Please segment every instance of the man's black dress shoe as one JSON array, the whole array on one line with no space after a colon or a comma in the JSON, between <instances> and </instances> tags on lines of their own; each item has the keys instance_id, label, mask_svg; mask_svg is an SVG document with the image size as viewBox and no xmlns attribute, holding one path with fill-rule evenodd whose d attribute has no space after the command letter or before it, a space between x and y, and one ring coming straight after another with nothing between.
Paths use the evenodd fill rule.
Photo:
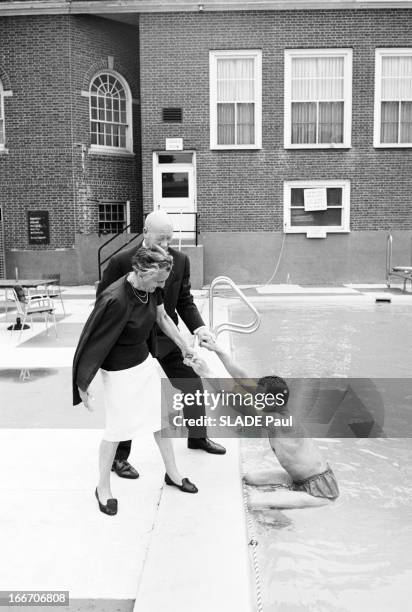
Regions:
<instances>
[{"instance_id":1,"label":"man's black dress shoe","mask_svg":"<svg viewBox=\"0 0 412 612\"><path fill-rule=\"evenodd\" d=\"M135 479L139 478L139 474L135 468L126 460L119 460L115 459L112 466L111 471L115 472L118 476L123 478L130 479Z\"/></svg>"},{"instance_id":2,"label":"man's black dress shoe","mask_svg":"<svg viewBox=\"0 0 412 612\"><path fill-rule=\"evenodd\" d=\"M116 515L117 513L118 508L118 504L117 499L113 498L108 499L106 504L105 505L101 503L98 494L97 488L96 487L95 493L99 506L99 508L101 512L111 516Z\"/></svg>"},{"instance_id":3,"label":"man's black dress shoe","mask_svg":"<svg viewBox=\"0 0 412 612\"><path fill-rule=\"evenodd\" d=\"M191 493L197 493L198 491L197 487L187 478L183 478L182 480L182 484L180 485L176 484L168 475L166 472L165 477L165 483L170 486L174 486L180 489L181 491Z\"/></svg>"},{"instance_id":4,"label":"man's black dress shoe","mask_svg":"<svg viewBox=\"0 0 412 612\"><path fill-rule=\"evenodd\" d=\"M225 454L226 450L223 446L214 442L208 438L192 438L188 437L188 449L200 449L212 454Z\"/></svg>"}]
</instances>

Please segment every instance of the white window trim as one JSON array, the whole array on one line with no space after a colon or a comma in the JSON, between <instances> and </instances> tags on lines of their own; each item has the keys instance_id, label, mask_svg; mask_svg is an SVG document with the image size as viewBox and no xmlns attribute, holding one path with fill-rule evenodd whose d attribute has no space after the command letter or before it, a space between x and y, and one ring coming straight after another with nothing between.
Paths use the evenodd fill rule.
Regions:
<instances>
[{"instance_id":1,"label":"white window trim","mask_svg":"<svg viewBox=\"0 0 412 612\"><path fill-rule=\"evenodd\" d=\"M100 205L117 205L121 204L125 206L125 223L127 228L125 232L123 233L129 234L130 232L130 227L128 227L130 224L130 200L128 199L126 200L101 200L97 203ZM98 219L98 227L99 225L100 221ZM98 228L99 234L100 232L100 228Z\"/></svg>"},{"instance_id":2,"label":"white window trim","mask_svg":"<svg viewBox=\"0 0 412 612\"><path fill-rule=\"evenodd\" d=\"M382 64L382 58L385 56L391 56L412 55L412 47L407 48L375 48L375 94L374 117L374 148L412 148L412 143L381 143L380 139L381 125L381 86Z\"/></svg>"},{"instance_id":3,"label":"white window trim","mask_svg":"<svg viewBox=\"0 0 412 612\"><path fill-rule=\"evenodd\" d=\"M0 104L1 116L3 120L3 143L0 143L0 153L7 153L9 152L6 146L6 122L5 111L4 98L12 96L12 90L4 90L1 79L0 81Z\"/></svg>"},{"instance_id":4,"label":"white window trim","mask_svg":"<svg viewBox=\"0 0 412 612\"><path fill-rule=\"evenodd\" d=\"M350 233L350 180L294 180L294 181L284 181L284 233L310 233L316 228L323 230L327 233ZM342 188L342 224L339 226L316 226L312 225L306 226L291 226L291 188L322 188L324 187L329 188L335 187Z\"/></svg>"},{"instance_id":5,"label":"white window trim","mask_svg":"<svg viewBox=\"0 0 412 612\"><path fill-rule=\"evenodd\" d=\"M91 95L91 86L97 77L104 74L110 74L120 81L126 93L126 117L127 121L126 138L126 147L116 147L94 144L90 144L89 151L90 154L97 153L116 155L133 154L133 131L132 108L132 97L130 88L126 80L116 71L109 69L103 69L94 74L90 81L89 89L88 92L81 91L83 97L89 97L89 137L91 134L90 126L92 121L90 101Z\"/></svg>"},{"instance_id":6,"label":"white window trim","mask_svg":"<svg viewBox=\"0 0 412 612\"><path fill-rule=\"evenodd\" d=\"M262 148L262 50L247 50L216 50L210 51L209 58L209 69L210 81L209 85L210 93L210 149L217 150L241 150L250 149L254 150ZM230 57L237 58L255 58L255 143L252 145L243 144L237 145L233 144L227 145L221 145L217 144L217 89L216 85L217 77L217 59Z\"/></svg>"},{"instance_id":7,"label":"white window trim","mask_svg":"<svg viewBox=\"0 0 412 612\"><path fill-rule=\"evenodd\" d=\"M352 99L352 49L346 48L339 49L285 49L284 97L284 149L346 149L351 148ZM291 66L293 57L319 57L322 56L344 56L344 114L343 143L323 143L291 144L291 83L292 71Z\"/></svg>"}]
</instances>

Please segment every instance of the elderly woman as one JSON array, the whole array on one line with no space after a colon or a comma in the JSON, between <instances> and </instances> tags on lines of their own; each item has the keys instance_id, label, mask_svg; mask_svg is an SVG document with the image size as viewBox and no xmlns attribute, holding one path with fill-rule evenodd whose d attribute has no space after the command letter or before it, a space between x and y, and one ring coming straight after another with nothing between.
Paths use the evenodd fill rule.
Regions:
<instances>
[{"instance_id":1,"label":"elderly woman","mask_svg":"<svg viewBox=\"0 0 412 612\"><path fill-rule=\"evenodd\" d=\"M106 428L99 452L100 479L95 492L100 510L106 514L113 515L117 513L117 500L113 498L110 486L110 472L118 443L147 431L153 432L166 468L165 483L176 486L185 492L196 493L198 488L186 478L182 478L177 468L171 438L161 437L160 392L160 378L154 358L149 354L148 343L155 323L175 342L185 357L192 353L175 324L165 311L162 298L162 290L169 275L174 259L159 247L152 249L141 247L132 260L132 271L109 286L98 298L80 337L73 363L73 405L83 402L86 408L92 410L89 386L100 367L103 377L106 417Z\"/></svg>"}]
</instances>

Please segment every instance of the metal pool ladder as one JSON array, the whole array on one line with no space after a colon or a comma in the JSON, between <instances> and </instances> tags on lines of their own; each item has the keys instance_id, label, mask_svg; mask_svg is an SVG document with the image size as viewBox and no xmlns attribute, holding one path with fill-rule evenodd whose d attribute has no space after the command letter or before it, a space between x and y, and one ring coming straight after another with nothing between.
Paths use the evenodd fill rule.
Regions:
<instances>
[{"instance_id":1,"label":"metal pool ladder","mask_svg":"<svg viewBox=\"0 0 412 612\"><path fill-rule=\"evenodd\" d=\"M211 282L209 290L209 326L211 330L216 336L225 331L233 331L233 332L249 334L254 332L259 328L261 319L260 315L254 306L232 279L231 278L224 276L217 277ZM217 286L221 286L223 285L229 285L237 294L249 309L253 312L254 316L253 320L246 324L230 322L221 323L214 328L214 291Z\"/></svg>"}]
</instances>

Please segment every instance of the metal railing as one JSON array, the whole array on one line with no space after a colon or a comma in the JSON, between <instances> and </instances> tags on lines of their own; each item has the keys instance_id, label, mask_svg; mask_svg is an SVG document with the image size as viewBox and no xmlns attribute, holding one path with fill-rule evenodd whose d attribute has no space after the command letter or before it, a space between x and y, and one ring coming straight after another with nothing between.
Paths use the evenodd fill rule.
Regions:
<instances>
[{"instance_id":1,"label":"metal railing","mask_svg":"<svg viewBox=\"0 0 412 612\"><path fill-rule=\"evenodd\" d=\"M131 223L130 225L125 226L121 232L119 232L113 236L102 245L98 248L98 260L99 282L101 279L102 266L114 255L126 247L137 238L138 238L139 234L137 234L130 239L127 243L123 244L117 249L115 251L111 252L109 256L102 260L101 257L101 251L109 244L118 237L126 232L131 227Z\"/></svg>"},{"instance_id":2,"label":"metal railing","mask_svg":"<svg viewBox=\"0 0 412 612\"><path fill-rule=\"evenodd\" d=\"M216 336L225 331L230 331L247 334L252 333L258 329L260 325L261 319L260 315L254 306L232 279L224 276L219 276L214 279L210 285L209 292L209 326L211 330ZM245 324L230 322L222 323L214 327L214 289L220 285L229 285L246 305L253 313L254 317L252 321Z\"/></svg>"},{"instance_id":3,"label":"metal railing","mask_svg":"<svg viewBox=\"0 0 412 612\"><path fill-rule=\"evenodd\" d=\"M129 245L142 234L136 234L128 241L112 252L106 258L102 260L101 251L108 245L117 238L129 230L132 224L128 224L120 231L107 240L98 250L98 261L99 281L101 280L102 266L113 256ZM181 248L181 238L183 233L195 234L195 245L198 246L198 214L195 212L177 212L175 213L168 213L170 216L175 215L181 216L182 215L194 215L195 217L194 229L190 230L176 230L176 233L179 237L179 251ZM144 214L144 218L145 220L149 213Z\"/></svg>"},{"instance_id":4,"label":"metal railing","mask_svg":"<svg viewBox=\"0 0 412 612\"><path fill-rule=\"evenodd\" d=\"M386 259L386 284L388 288L390 288L391 282L391 277L399 278L403 280L403 290L406 291L406 283L409 281L412 287L412 266L392 266L392 256L393 240L392 233L389 231L387 238ZM411 257L412 259L412 252Z\"/></svg>"},{"instance_id":5,"label":"metal railing","mask_svg":"<svg viewBox=\"0 0 412 612\"><path fill-rule=\"evenodd\" d=\"M174 235L178 237L179 243L179 250L181 250L182 238L182 234L194 234L195 246L198 246L198 236L199 232L198 225L198 213L193 211L189 212L183 212L178 211L172 212L166 211L168 215L172 220L176 217L177 219L185 215L189 215L194 216L194 225L193 229L186 230L174 228ZM144 213L144 219L150 214L151 213Z\"/></svg>"}]
</instances>

